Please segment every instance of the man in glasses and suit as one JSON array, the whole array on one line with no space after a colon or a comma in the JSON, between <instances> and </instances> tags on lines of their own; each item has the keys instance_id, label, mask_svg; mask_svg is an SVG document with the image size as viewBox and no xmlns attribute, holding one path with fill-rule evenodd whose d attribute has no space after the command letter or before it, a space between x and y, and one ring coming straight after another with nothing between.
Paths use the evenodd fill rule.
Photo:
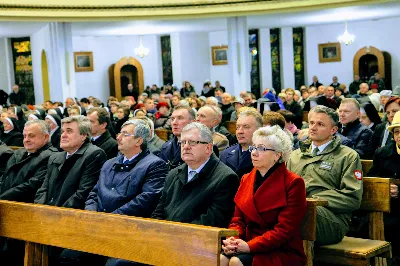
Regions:
<instances>
[{"instance_id":1,"label":"man in glasses and suit","mask_svg":"<svg viewBox=\"0 0 400 266\"><path fill-rule=\"evenodd\" d=\"M234 205L233 199L236 193L239 184L237 175L227 166L221 162L213 152L212 133L206 126L200 123L194 122L185 126L182 130L180 139L181 147L181 157L184 163L174 169L168 174L164 188L158 205L156 209L152 214L152 218L164 220L220 227L226 227L232 217Z\"/></svg>"}]
</instances>

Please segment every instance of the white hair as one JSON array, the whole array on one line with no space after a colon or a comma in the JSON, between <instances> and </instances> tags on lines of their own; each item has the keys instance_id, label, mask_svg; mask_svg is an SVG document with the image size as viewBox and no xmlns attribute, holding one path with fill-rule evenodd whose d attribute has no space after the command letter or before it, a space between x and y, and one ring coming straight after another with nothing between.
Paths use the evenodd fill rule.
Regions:
<instances>
[{"instance_id":1,"label":"white hair","mask_svg":"<svg viewBox=\"0 0 400 266\"><path fill-rule=\"evenodd\" d=\"M292 151L292 142L289 137L280 127L275 125L276 126L268 126L260 128L254 132L252 140L253 142L257 139L261 139L268 142L272 147L277 153L282 152L282 156L278 160L279 163L286 162L289 158Z\"/></svg>"},{"instance_id":2,"label":"white hair","mask_svg":"<svg viewBox=\"0 0 400 266\"><path fill-rule=\"evenodd\" d=\"M216 105L218 105L218 99L215 97L211 96L211 97L206 98L209 99Z\"/></svg>"}]
</instances>

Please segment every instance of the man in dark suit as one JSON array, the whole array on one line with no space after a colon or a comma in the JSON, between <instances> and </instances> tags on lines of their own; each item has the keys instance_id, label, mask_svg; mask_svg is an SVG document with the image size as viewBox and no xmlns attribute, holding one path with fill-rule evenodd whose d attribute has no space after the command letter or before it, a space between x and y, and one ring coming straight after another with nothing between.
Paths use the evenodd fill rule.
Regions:
<instances>
[{"instance_id":1,"label":"man in dark suit","mask_svg":"<svg viewBox=\"0 0 400 266\"><path fill-rule=\"evenodd\" d=\"M314 87L317 88L322 85L324 84L320 83L317 76L313 76L313 81L310 85L310 87Z\"/></svg>"},{"instance_id":2,"label":"man in dark suit","mask_svg":"<svg viewBox=\"0 0 400 266\"><path fill-rule=\"evenodd\" d=\"M3 175L0 179L0 199L32 203L35 195L37 191L41 186L46 175L48 159L57 149L53 148L49 139L50 126L44 120L32 120L25 123L24 134L24 147L14 152L13 156L8 161L7 166Z\"/></svg>"},{"instance_id":3,"label":"man in dark suit","mask_svg":"<svg viewBox=\"0 0 400 266\"><path fill-rule=\"evenodd\" d=\"M108 112L104 108L98 107L92 107L88 112L87 117L91 123L91 142L95 145L104 150L106 154L108 159L116 157L118 153L118 145L116 140L112 138L107 128L111 126L110 116Z\"/></svg>"},{"instance_id":4,"label":"man in dark suit","mask_svg":"<svg viewBox=\"0 0 400 266\"><path fill-rule=\"evenodd\" d=\"M236 193L239 184L237 175L228 167L224 164L213 154L212 133L207 127L200 123L193 122L183 128L180 139L181 145L181 155L182 159L185 163L175 168L169 173L158 205L151 218L210 226L222 227L226 227L232 217L234 205L233 199Z\"/></svg>"},{"instance_id":5,"label":"man in dark suit","mask_svg":"<svg viewBox=\"0 0 400 266\"><path fill-rule=\"evenodd\" d=\"M259 128L263 126L263 119L260 113L255 109L250 109L241 112L238 118L236 125L236 136L238 140L238 144L230 147L222 152L220 158L221 161L232 169L238 176L240 178L245 174L250 172L253 168L250 151L249 153L248 148L252 143L252 137L254 132Z\"/></svg>"},{"instance_id":6,"label":"man in dark suit","mask_svg":"<svg viewBox=\"0 0 400 266\"><path fill-rule=\"evenodd\" d=\"M74 116L62 119L62 130L60 147L65 151L53 154L50 158L47 169L47 174L41 188L37 191L34 202L40 204L79 209L83 209L85 205L85 201L89 193L97 182L101 168L107 157L104 151L96 146L90 143L91 129L91 124L89 119L83 116Z\"/></svg>"},{"instance_id":7,"label":"man in dark suit","mask_svg":"<svg viewBox=\"0 0 400 266\"><path fill-rule=\"evenodd\" d=\"M7 146L4 142L0 141L0 175L3 175L8 161L9 159L13 154L14 153L12 149Z\"/></svg>"},{"instance_id":8,"label":"man in dark suit","mask_svg":"<svg viewBox=\"0 0 400 266\"><path fill-rule=\"evenodd\" d=\"M196 120L196 116L192 108L184 106L177 106L171 116L171 126L174 137L162 146L161 152L159 157L165 161L169 165L169 171L180 165L184 163L181 157L181 147L179 142L181 135L182 129L188 124Z\"/></svg>"},{"instance_id":9,"label":"man in dark suit","mask_svg":"<svg viewBox=\"0 0 400 266\"><path fill-rule=\"evenodd\" d=\"M0 90L0 105L4 107L7 106L7 101L9 96L4 90Z\"/></svg>"},{"instance_id":10,"label":"man in dark suit","mask_svg":"<svg viewBox=\"0 0 400 266\"><path fill-rule=\"evenodd\" d=\"M122 94L122 96L126 97L127 96L133 96L135 101L139 100L138 99L139 94L138 92L138 88L134 89L132 84L128 84L126 88L124 90Z\"/></svg>"},{"instance_id":11,"label":"man in dark suit","mask_svg":"<svg viewBox=\"0 0 400 266\"><path fill-rule=\"evenodd\" d=\"M20 90L19 86L18 85L14 85L12 88L13 92L10 93L9 98L10 104L14 104L19 106L22 104L26 104L26 96L24 91Z\"/></svg>"},{"instance_id":12,"label":"man in dark suit","mask_svg":"<svg viewBox=\"0 0 400 266\"><path fill-rule=\"evenodd\" d=\"M49 114L45 117L45 121L49 124L50 128L50 140L52 144L52 146L58 150L58 151L62 151L60 147L60 143L61 131L60 126L61 128L61 119L59 115L53 114Z\"/></svg>"}]
</instances>

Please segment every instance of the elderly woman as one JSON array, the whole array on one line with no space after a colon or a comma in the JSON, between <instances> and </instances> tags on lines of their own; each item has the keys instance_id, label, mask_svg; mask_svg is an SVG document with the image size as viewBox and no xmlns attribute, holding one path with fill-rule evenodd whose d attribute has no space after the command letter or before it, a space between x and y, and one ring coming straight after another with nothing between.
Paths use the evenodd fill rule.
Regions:
<instances>
[{"instance_id":1,"label":"elderly woman","mask_svg":"<svg viewBox=\"0 0 400 266\"><path fill-rule=\"evenodd\" d=\"M253 135L253 145L249 147L254 168L250 173L243 176L240 186L234 200L236 205L234 215L228 229L235 229L239 231L239 238L231 237L223 241L223 253L221 257L221 265L267 266L272 265L287 265L296 266L305 265L306 261L300 231L301 222L306 210L306 194L304 181L301 177L287 170L284 162L289 158L292 148L292 143L287 134L278 126L259 128Z\"/></svg>"},{"instance_id":2,"label":"elderly woman","mask_svg":"<svg viewBox=\"0 0 400 266\"><path fill-rule=\"evenodd\" d=\"M17 146L22 147L23 145L23 136L19 129L18 122L15 118L7 117L9 118L4 118L2 121L4 127L4 131L0 136L0 140L6 144L8 146Z\"/></svg>"}]
</instances>

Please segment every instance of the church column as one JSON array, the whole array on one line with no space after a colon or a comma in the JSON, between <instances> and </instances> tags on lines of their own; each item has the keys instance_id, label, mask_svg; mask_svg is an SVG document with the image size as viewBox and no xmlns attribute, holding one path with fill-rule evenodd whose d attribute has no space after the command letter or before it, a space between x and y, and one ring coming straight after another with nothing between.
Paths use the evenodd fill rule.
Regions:
<instances>
[{"instance_id":1,"label":"church column","mask_svg":"<svg viewBox=\"0 0 400 266\"><path fill-rule=\"evenodd\" d=\"M281 58L282 62L281 66L282 80L282 89L291 88L295 89L295 83L294 66L293 33L293 29L290 27L281 28Z\"/></svg>"},{"instance_id":2,"label":"church column","mask_svg":"<svg viewBox=\"0 0 400 266\"><path fill-rule=\"evenodd\" d=\"M228 89L232 95L239 96L241 91L251 91L250 72L250 63L249 40L247 22L247 17L234 17L227 19L228 39L228 63L229 69L233 83L233 87Z\"/></svg>"}]
</instances>

